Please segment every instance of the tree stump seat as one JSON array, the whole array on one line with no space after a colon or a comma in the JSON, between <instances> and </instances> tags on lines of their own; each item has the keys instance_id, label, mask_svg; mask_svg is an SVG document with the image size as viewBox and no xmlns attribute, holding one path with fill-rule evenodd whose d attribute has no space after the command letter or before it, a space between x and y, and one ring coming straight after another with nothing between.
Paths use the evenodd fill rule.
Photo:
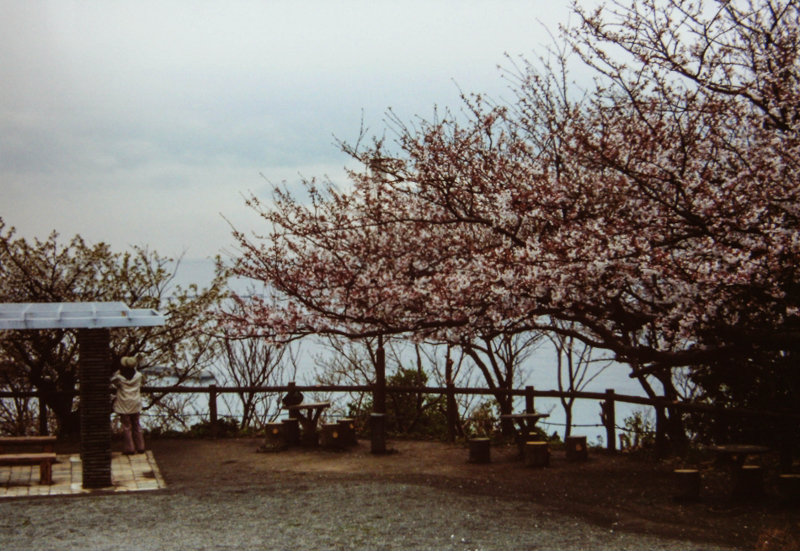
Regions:
<instances>
[{"instance_id":1,"label":"tree stump seat","mask_svg":"<svg viewBox=\"0 0 800 551\"><path fill-rule=\"evenodd\" d=\"M491 463L490 453L491 455L491 442L489 438L471 438L469 441L469 463L484 464Z\"/></svg>"},{"instance_id":2,"label":"tree stump seat","mask_svg":"<svg viewBox=\"0 0 800 551\"><path fill-rule=\"evenodd\" d=\"M800 474L781 474L778 482L779 486L780 500L786 505L796 506L800 505Z\"/></svg>"},{"instance_id":3,"label":"tree stump seat","mask_svg":"<svg viewBox=\"0 0 800 551\"><path fill-rule=\"evenodd\" d=\"M550 454L549 446L547 442L533 441L535 442L526 442L524 448L524 465L527 467L541 468L549 466Z\"/></svg>"},{"instance_id":4,"label":"tree stump seat","mask_svg":"<svg viewBox=\"0 0 800 551\"><path fill-rule=\"evenodd\" d=\"M350 418L344 418L338 420L339 430L341 437L341 442L343 446L348 447L355 446L358 444L355 426L355 420Z\"/></svg>"},{"instance_id":5,"label":"tree stump seat","mask_svg":"<svg viewBox=\"0 0 800 551\"><path fill-rule=\"evenodd\" d=\"M339 450L344 448L344 441L339 422L335 423L325 423L321 425L319 435L319 444L321 448L328 449Z\"/></svg>"},{"instance_id":6,"label":"tree stump seat","mask_svg":"<svg viewBox=\"0 0 800 551\"><path fill-rule=\"evenodd\" d=\"M276 423L274 422L265 424L265 435L264 444L260 451L280 451L285 449L289 446L287 425L281 423Z\"/></svg>"},{"instance_id":7,"label":"tree stump seat","mask_svg":"<svg viewBox=\"0 0 800 551\"><path fill-rule=\"evenodd\" d=\"M285 431L284 435L286 439L286 446L296 446L300 444L301 436L299 420L295 418L288 418L281 421Z\"/></svg>"},{"instance_id":8,"label":"tree stump seat","mask_svg":"<svg viewBox=\"0 0 800 551\"><path fill-rule=\"evenodd\" d=\"M677 501L696 501L700 498L701 480L701 475L699 470L693 469L675 469L673 476L674 487L672 497Z\"/></svg>"},{"instance_id":9,"label":"tree stump seat","mask_svg":"<svg viewBox=\"0 0 800 551\"><path fill-rule=\"evenodd\" d=\"M735 471L733 483L733 497L742 500L749 500L763 497L764 493L764 478L763 467L756 465L745 465Z\"/></svg>"},{"instance_id":10,"label":"tree stump seat","mask_svg":"<svg viewBox=\"0 0 800 551\"><path fill-rule=\"evenodd\" d=\"M569 436L564 439L567 461L584 461L588 459L588 453L587 436Z\"/></svg>"},{"instance_id":11,"label":"tree stump seat","mask_svg":"<svg viewBox=\"0 0 800 551\"><path fill-rule=\"evenodd\" d=\"M44 485L48 485L52 484L52 464L57 461L56 454L51 452L45 453L17 454L4 454L0 455L0 465L8 465L12 466L27 465L32 465L39 464L40 468L40 483Z\"/></svg>"}]
</instances>

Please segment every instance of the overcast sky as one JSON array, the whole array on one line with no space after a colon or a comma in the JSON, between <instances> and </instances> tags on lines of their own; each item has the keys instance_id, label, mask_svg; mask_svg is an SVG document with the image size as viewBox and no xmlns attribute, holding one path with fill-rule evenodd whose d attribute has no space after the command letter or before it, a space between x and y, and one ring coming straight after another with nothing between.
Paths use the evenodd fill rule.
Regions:
<instances>
[{"instance_id":1,"label":"overcast sky","mask_svg":"<svg viewBox=\"0 0 800 551\"><path fill-rule=\"evenodd\" d=\"M65 241L77 233L92 243L104 241L120 252L131 245L146 245L164 255L204 258L232 249L233 241L223 215L244 230L259 227L240 195L252 190L268 198L268 187L260 173L273 182L297 183L301 176L326 176L340 182L347 160L334 145L334 137L355 141L363 119L373 135L382 133L385 111L391 107L406 121L417 115L430 119L434 107L460 109L459 90L508 97L498 64L508 66L503 54L532 56L550 41L537 19L553 30L568 18L567 0L482 0L246 1L71 1L0 0L0 216L24 238L43 238L56 229Z\"/></svg>"}]
</instances>

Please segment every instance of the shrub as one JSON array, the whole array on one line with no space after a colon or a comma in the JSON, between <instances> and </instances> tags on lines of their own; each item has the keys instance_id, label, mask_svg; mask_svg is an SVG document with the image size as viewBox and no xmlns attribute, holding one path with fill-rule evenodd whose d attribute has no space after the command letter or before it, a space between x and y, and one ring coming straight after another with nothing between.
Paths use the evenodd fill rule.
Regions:
<instances>
[{"instance_id":1,"label":"shrub","mask_svg":"<svg viewBox=\"0 0 800 551\"><path fill-rule=\"evenodd\" d=\"M655 431L650 416L641 410L635 410L633 415L625 418L623 432L620 436L621 448L629 450L648 449L653 447L655 443Z\"/></svg>"}]
</instances>

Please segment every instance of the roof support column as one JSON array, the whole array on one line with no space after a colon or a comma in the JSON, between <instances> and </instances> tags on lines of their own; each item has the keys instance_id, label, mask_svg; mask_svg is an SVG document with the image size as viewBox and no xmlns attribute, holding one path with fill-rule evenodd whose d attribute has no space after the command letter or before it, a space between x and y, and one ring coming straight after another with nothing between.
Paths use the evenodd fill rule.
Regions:
<instances>
[{"instance_id":1,"label":"roof support column","mask_svg":"<svg viewBox=\"0 0 800 551\"><path fill-rule=\"evenodd\" d=\"M82 484L84 488L102 488L112 486L111 467L111 415L112 411L110 385L111 367L110 333L109 329L78 329L81 433Z\"/></svg>"}]
</instances>

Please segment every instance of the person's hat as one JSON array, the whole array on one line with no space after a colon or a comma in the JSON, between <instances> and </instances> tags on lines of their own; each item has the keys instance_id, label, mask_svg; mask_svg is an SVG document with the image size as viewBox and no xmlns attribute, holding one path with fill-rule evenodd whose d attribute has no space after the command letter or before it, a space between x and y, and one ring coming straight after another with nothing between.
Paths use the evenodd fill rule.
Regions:
<instances>
[{"instance_id":1,"label":"person's hat","mask_svg":"<svg viewBox=\"0 0 800 551\"><path fill-rule=\"evenodd\" d=\"M130 368L136 368L138 364L138 361L136 357L126 356L128 357L122 357L120 362L123 367Z\"/></svg>"}]
</instances>

